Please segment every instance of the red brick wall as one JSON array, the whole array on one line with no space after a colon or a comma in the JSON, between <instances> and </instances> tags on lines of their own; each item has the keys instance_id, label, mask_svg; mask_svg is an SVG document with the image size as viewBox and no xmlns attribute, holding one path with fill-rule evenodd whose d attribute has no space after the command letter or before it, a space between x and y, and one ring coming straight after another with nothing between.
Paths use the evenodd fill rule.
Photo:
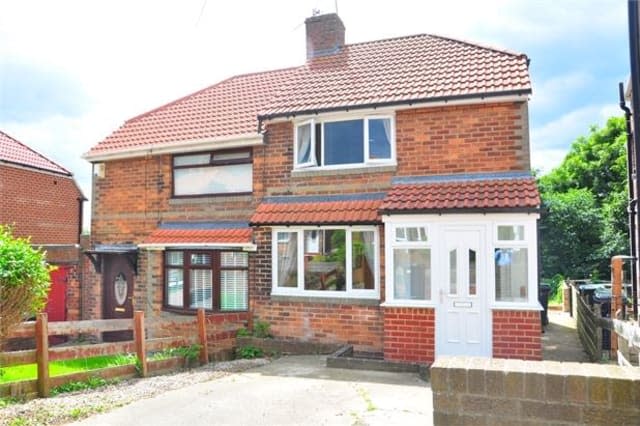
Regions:
<instances>
[{"instance_id":1,"label":"red brick wall","mask_svg":"<svg viewBox=\"0 0 640 426\"><path fill-rule=\"evenodd\" d=\"M0 224L13 224L14 235L21 237L30 237L33 244L77 244L79 240L79 203L78 198L82 196L72 178L54 174L16 167L0 165L0 197L2 204L0 211Z\"/></svg>"},{"instance_id":2,"label":"red brick wall","mask_svg":"<svg viewBox=\"0 0 640 426\"><path fill-rule=\"evenodd\" d=\"M493 357L498 358L512 358L530 360L542 360L541 325L540 312L533 311L493 310Z\"/></svg>"},{"instance_id":3,"label":"red brick wall","mask_svg":"<svg viewBox=\"0 0 640 426\"><path fill-rule=\"evenodd\" d=\"M399 308L385 307L384 312L384 359L392 361L412 362L421 363L432 363L435 356L435 312L433 308Z\"/></svg>"}]
</instances>

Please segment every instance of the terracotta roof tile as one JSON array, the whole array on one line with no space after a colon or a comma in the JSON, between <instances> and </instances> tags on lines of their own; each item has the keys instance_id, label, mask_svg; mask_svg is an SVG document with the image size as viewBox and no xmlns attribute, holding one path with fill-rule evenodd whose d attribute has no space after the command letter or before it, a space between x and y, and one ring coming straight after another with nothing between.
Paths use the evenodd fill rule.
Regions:
<instances>
[{"instance_id":1,"label":"terracotta roof tile","mask_svg":"<svg viewBox=\"0 0 640 426\"><path fill-rule=\"evenodd\" d=\"M380 208L384 212L430 211L475 209L536 208L540 206L540 198L534 178L513 178L511 179L477 180L467 180L393 185L384 200Z\"/></svg>"},{"instance_id":2,"label":"terracotta roof tile","mask_svg":"<svg viewBox=\"0 0 640 426\"><path fill-rule=\"evenodd\" d=\"M248 228L232 229L226 229L157 229L150 234L143 242L143 244L171 244L175 245L184 244L204 244L208 243L215 244L248 244L252 242L252 229Z\"/></svg>"},{"instance_id":3,"label":"terracotta roof tile","mask_svg":"<svg viewBox=\"0 0 640 426\"><path fill-rule=\"evenodd\" d=\"M382 222L377 212L382 200L381 196L364 199L338 199L322 201L296 201L296 196L289 201L265 201L258 206L250 221L251 225L294 225L349 224L369 224ZM299 200L305 200L301 196Z\"/></svg>"},{"instance_id":4,"label":"terracotta roof tile","mask_svg":"<svg viewBox=\"0 0 640 426\"><path fill-rule=\"evenodd\" d=\"M0 161L3 161L37 169L53 172L70 176L70 172L61 166L45 157L27 146L1 131L0 132Z\"/></svg>"},{"instance_id":5,"label":"terracotta roof tile","mask_svg":"<svg viewBox=\"0 0 640 426\"><path fill-rule=\"evenodd\" d=\"M433 35L418 35L347 45L337 54L316 58L299 67L236 76L129 120L113 133L89 151L87 155L110 154L137 148L156 147L187 141L206 140L252 134L257 136L258 115L268 117L313 111L328 110L371 105L427 101L488 94L529 93L531 89L526 56Z\"/></svg>"}]
</instances>

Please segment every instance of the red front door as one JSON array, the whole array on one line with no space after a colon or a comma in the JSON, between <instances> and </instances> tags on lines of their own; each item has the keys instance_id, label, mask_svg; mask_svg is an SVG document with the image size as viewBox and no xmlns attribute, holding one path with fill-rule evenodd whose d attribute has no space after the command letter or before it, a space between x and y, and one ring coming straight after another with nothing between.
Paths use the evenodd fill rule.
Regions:
<instances>
[{"instance_id":1,"label":"red front door","mask_svg":"<svg viewBox=\"0 0 640 426\"><path fill-rule=\"evenodd\" d=\"M48 299L45 311L47 313L49 321L66 321L66 302L67 278L70 268L64 266L60 266L55 270L50 273L51 284L48 296Z\"/></svg>"}]
</instances>

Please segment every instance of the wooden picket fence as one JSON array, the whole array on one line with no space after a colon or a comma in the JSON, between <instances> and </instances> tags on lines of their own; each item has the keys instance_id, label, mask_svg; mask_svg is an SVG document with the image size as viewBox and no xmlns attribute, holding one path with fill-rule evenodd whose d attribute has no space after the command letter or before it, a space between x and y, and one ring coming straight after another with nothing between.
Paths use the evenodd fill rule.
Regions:
<instances>
[{"instance_id":1,"label":"wooden picket fence","mask_svg":"<svg viewBox=\"0 0 640 426\"><path fill-rule=\"evenodd\" d=\"M144 311L135 311L133 319L90 320L84 321L48 322L46 313L37 314L36 321L23 322L10 332L12 337L35 338L36 350L0 352L0 366L4 367L37 363L37 379L8 383L0 386L0 396L28 394L36 392L41 397L49 396L52 388L69 382L80 381L96 376L104 378L126 378L138 376L145 377L151 373L159 373L179 368L185 362L181 358L147 361L147 352L196 344L200 344L199 362L203 364L208 362L208 352L205 314L203 309L199 309L195 321L198 332L195 336L169 337L146 339ZM66 360L104 355L128 354L135 353L137 357L137 365L126 365L53 377L49 377L49 361ZM49 336L89 334L96 335L104 332L133 330L134 340L86 345L49 347ZM154 327L163 326L163 322L154 320ZM167 321L166 326L172 325Z\"/></svg>"}]
</instances>

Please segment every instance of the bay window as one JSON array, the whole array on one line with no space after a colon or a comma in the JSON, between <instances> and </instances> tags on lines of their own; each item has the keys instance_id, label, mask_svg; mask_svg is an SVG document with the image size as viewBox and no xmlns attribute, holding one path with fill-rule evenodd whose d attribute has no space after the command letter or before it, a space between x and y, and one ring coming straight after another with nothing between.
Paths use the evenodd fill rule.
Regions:
<instances>
[{"instance_id":1,"label":"bay window","mask_svg":"<svg viewBox=\"0 0 640 426\"><path fill-rule=\"evenodd\" d=\"M287 295L317 295L363 297L373 298L377 296L378 283L379 279L377 249L377 230L372 227L355 227L351 228L335 227L315 227L317 228L285 229L274 229L273 234L273 293Z\"/></svg>"},{"instance_id":2,"label":"bay window","mask_svg":"<svg viewBox=\"0 0 640 426\"><path fill-rule=\"evenodd\" d=\"M190 250L185 251L171 250L165 252L165 271L164 306L171 309L186 310L201 308L216 311L245 311L248 307L248 254L244 252L224 251Z\"/></svg>"},{"instance_id":3,"label":"bay window","mask_svg":"<svg viewBox=\"0 0 640 426\"><path fill-rule=\"evenodd\" d=\"M382 116L371 116L362 118L342 120L309 120L296 125L294 150L295 168L321 167L331 167L335 168L347 165L367 165L379 163L392 163L394 159L394 140L393 121L392 117Z\"/></svg>"},{"instance_id":4,"label":"bay window","mask_svg":"<svg viewBox=\"0 0 640 426\"><path fill-rule=\"evenodd\" d=\"M252 192L252 156L250 150L245 149L241 150L231 150L173 156L173 196L189 196L248 193Z\"/></svg>"}]
</instances>

